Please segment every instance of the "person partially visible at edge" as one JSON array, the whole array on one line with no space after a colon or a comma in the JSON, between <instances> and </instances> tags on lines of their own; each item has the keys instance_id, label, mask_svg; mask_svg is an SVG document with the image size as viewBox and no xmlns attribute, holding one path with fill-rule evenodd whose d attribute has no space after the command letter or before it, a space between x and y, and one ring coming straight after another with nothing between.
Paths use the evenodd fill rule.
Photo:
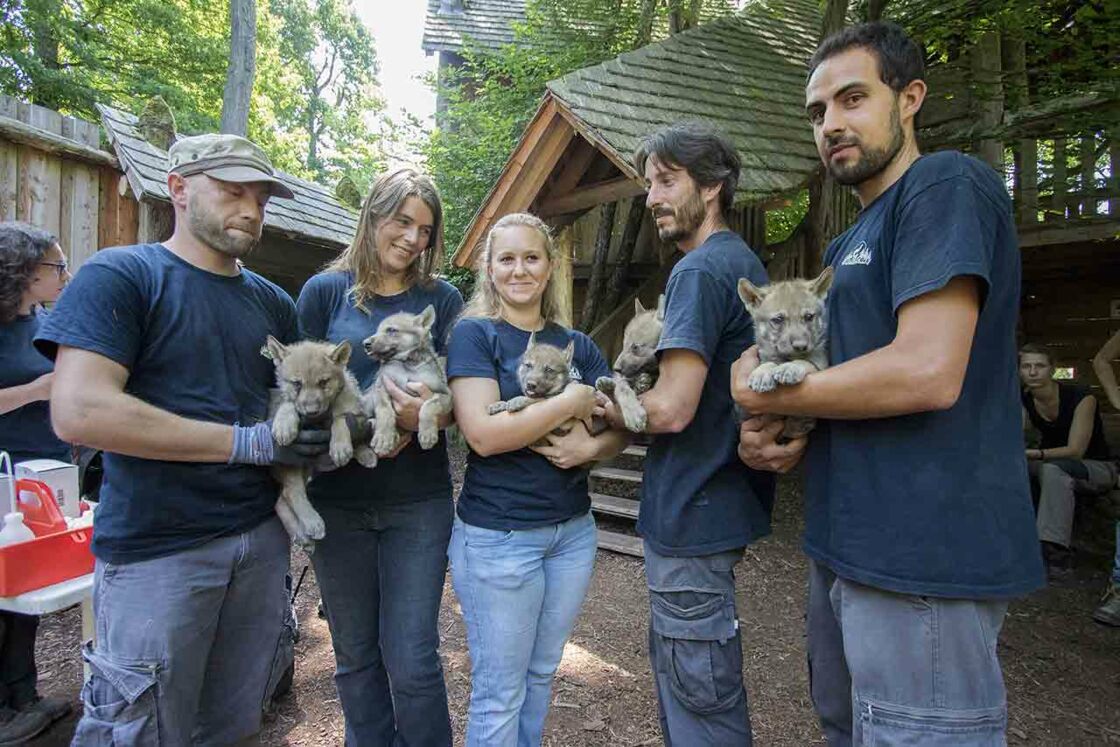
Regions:
<instances>
[{"instance_id":1,"label":"person partially visible at edge","mask_svg":"<svg viewBox=\"0 0 1120 747\"><path fill-rule=\"evenodd\" d=\"M830 243L824 261L836 270L827 305L831 367L769 394L755 394L746 379L759 362L756 349L744 354L733 372L733 395L746 412L763 414L742 426L740 453L747 465L786 472L803 457L806 439L778 445L782 414L820 418L806 442L804 548L810 559L807 629L812 699L830 745L1004 744L1007 719L1005 689L995 647L1009 601L1045 585L1024 459L1015 342L1021 267L1009 196L1001 179L988 165L954 151L921 156L915 137L915 121L927 93L920 49L893 23L869 23L847 28L823 41L810 62L805 107L823 164L837 181L854 189L863 208L854 224Z\"/></svg>"},{"instance_id":2,"label":"person partially visible at edge","mask_svg":"<svg viewBox=\"0 0 1120 747\"><path fill-rule=\"evenodd\" d=\"M55 236L25 223L0 222L0 451L7 451L13 464L26 460L44 458L71 462L71 447L56 436L50 425L49 402L53 376L51 361L34 349L33 340L48 315L42 305L56 301L70 277L66 257ZM70 703L58 698L43 698L38 695L35 644L39 616L0 611L0 744L19 744L32 739L71 711ZM7 490L0 490L0 512L10 512Z\"/></svg>"},{"instance_id":3,"label":"person partially visible at edge","mask_svg":"<svg viewBox=\"0 0 1120 747\"><path fill-rule=\"evenodd\" d=\"M448 342L448 369L456 420L471 450L448 551L454 589L462 609L471 661L471 692L466 737L468 747L532 747L541 743L553 678L587 590L597 550L597 530L590 509L588 478L590 462L617 455L629 440L625 433L611 429L592 437L583 422L575 422L564 436L552 432L573 419L586 422L597 409L595 391L589 384L610 371L596 344L583 333L566 328L555 270L559 257L546 225L534 215L515 213L500 218L489 232L480 260L473 295ZM523 394L518 379L519 362L533 335L534 342L575 349L567 374L572 378L563 391L516 412L489 413L488 406Z\"/></svg>"},{"instance_id":4,"label":"person partially visible at edge","mask_svg":"<svg viewBox=\"0 0 1120 747\"><path fill-rule=\"evenodd\" d=\"M166 242L102 250L85 263L34 340L40 351L57 359L50 406L54 428L61 438L104 450L104 482L94 523L96 641L82 650L91 673L81 692L85 710L73 738L73 745L232 744L257 734L284 622L290 539L273 511L279 491L267 468L270 464L302 465L325 451L328 431L304 432L291 448L275 444L266 418L275 367L259 352L268 334L286 343L298 340L295 305L282 289L239 264L261 239L265 206L271 197L292 198L292 192L274 176L266 154L250 141L231 135L205 135L178 140L169 151L168 191L175 214L175 231Z\"/></svg>"},{"instance_id":5,"label":"person partially visible at edge","mask_svg":"<svg viewBox=\"0 0 1120 747\"><path fill-rule=\"evenodd\" d=\"M439 657L438 617L447 565L446 550L452 523L452 489L445 437L431 450L422 450L414 437L420 407L432 393L419 381L411 385L412 393L387 382L404 438L396 451L370 471L354 461L339 470L318 475L309 485L309 496L326 523L326 535L312 555L337 662L335 680L344 714L346 745L450 745L452 738L444 676ZM363 352L362 341L374 334L383 319L398 312L418 314L431 304L437 313L431 336L438 354L444 356L446 335L463 305L462 297L452 285L434 276L443 261L443 215L439 193L429 177L407 167L381 176L374 183L362 207L356 236L350 246L328 267L305 284L297 302L301 330L307 337L335 342L350 341L352 350L348 365L364 392L373 385L380 365Z\"/></svg>"},{"instance_id":6,"label":"person partially visible at edge","mask_svg":"<svg viewBox=\"0 0 1120 747\"><path fill-rule=\"evenodd\" d=\"M1117 383L1113 362L1120 357L1120 332L1116 332L1105 344L1093 359L1093 368L1111 406L1120 411L1120 387ZM1100 623L1114 627L1120 627L1120 519L1115 523L1116 540L1111 577L1100 605L1093 613L1092 618ZM1120 488L1120 479L1114 487Z\"/></svg>"},{"instance_id":7,"label":"person partially visible at edge","mask_svg":"<svg viewBox=\"0 0 1120 747\"><path fill-rule=\"evenodd\" d=\"M647 430L654 435L645 460L638 530L644 541L645 568L650 597L650 657L658 699L662 736L669 745L750 745L752 740L748 703L742 677L742 652L733 573L748 545L769 534L775 483L772 474L750 470L736 456L738 428L730 393L730 366L754 341L754 324L737 294L737 281L745 276L759 286L769 282L763 266L751 248L726 225L741 171L739 156L726 137L708 125L688 121L665 128L645 138L634 156L635 168L646 177L647 202L662 240L673 242L685 254L670 272L665 291L664 328L658 345L659 377L655 386L641 397L648 416ZM618 423L618 409L607 403L607 418Z\"/></svg>"},{"instance_id":8,"label":"person partially visible at edge","mask_svg":"<svg viewBox=\"0 0 1120 747\"><path fill-rule=\"evenodd\" d=\"M1028 422L1042 435L1040 447L1025 449L1029 474L1038 481L1037 527L1044 559L1051 577L1064 574L1072 567L1071 541L1077 494L1097 496L1115 485L1117 477L1116 465L1111 462L1096 399L1085 386L1055 380L1053 360L1049 352L1039 345L1027 344L1019 352L1019 372L1023 388L1022 401L1024 425Z\"/></svg>"}]
</instances>

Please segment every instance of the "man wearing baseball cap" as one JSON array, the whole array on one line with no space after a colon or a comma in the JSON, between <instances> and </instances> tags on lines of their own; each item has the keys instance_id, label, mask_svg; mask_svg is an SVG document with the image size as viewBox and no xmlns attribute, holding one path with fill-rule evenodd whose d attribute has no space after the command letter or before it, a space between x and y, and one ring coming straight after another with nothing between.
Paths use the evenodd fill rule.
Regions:
<instances>
[{"instance_id":1,"label":"man wearing baseball cap","mask_svg":"<svg viewBox=\"0 0 1120 747\"><path fill-rule=\"evenodd\" d=\"M269 464L302 464L326 450L326 432L307 432L290 448L274 444L266 418L274 365L259 353L268 334L286 343L298 340L295 307L286 292L238 263L260 241L266 204L271 197L292 198L293 192L275 176L265 152L246 139L230 135L206 135L181 139L170 148L167 187L175 215L174 233L166 242L106 249L85 262L35 341L43 353L57 357L51 406L53 427L62 439L104 449L104 480L94 524L96 642L83 650L92 674L81 692L85 708L73 745L232 744L257 734L269 674L278 649L285 612L289 538L273 512L278 490L268 471Z\"/></svg>"}]
</instances>

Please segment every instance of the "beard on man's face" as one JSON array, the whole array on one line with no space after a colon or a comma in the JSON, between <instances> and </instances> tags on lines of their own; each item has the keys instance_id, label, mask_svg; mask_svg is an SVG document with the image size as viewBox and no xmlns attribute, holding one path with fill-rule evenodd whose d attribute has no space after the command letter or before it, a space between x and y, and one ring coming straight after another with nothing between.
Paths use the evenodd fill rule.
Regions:
<instances>
[{"instance_id":1,"label":"beard on man's face","mask_svg":"<svg viewBox=\"0 0 1120 747\"><path fill-rule=\"evenodd\" d=\"M660 240L668 242L679 241L688 237L700 227L704 220L706 213L705 203L698 190L694 190L690 195L681 205L674 207L667 205L661 205L652 211L655 220L661 216L669 216L673 217L673 223L669 226L657 228Z\"/></svg>"},{"instance_id":2,"label":"beard on man's face","mask_svg":"<svg viewBox=\"0 0 1120 747\"><path fill-rule=\"evenodd\" d=\"M904 134L901 127L899 107L896 102L892 108L889 126L889 141L882 147L877 148L864 145L859 139L853 136L839 136L835 138L826 138L826 148L831 149L840 145L855 145L859 150L860 156L856 161L843 164L838 164L831 161L827 164L829 171L838 183L847 186L856 186L876 176L886 169L902 149L904 142Z\"/></svg>"},{"instance_id":3,"label":"beard on man's face","mask_svg":"<svg viewBox=\"0 0 1120 747\"><path fill-rule=\"evenodd\" d=\"M260 241L260 226L252 226L242 221L228 227L240 229L242 233L230 234L221 220L207 209L199 195L193 193L189 196L188 207L188 222L191 233L200 241L214 250L235 258L240 258L250 253Z\"/></svg>"}]
</instances>

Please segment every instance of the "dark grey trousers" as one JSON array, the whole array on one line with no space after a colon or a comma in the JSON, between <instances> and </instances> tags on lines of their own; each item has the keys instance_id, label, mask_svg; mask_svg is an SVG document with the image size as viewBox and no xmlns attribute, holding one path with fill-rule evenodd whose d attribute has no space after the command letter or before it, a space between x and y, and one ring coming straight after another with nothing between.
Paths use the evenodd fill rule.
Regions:
<instances>
[{"instance_id":1,"label":"dark grey trousers","mask_svg":"<svg viewBox=\"0 0 1120 747\"><path fill-rule=\"evenodd\" d=\"M829 569L810 560L808 615L808 653L811 696L830 747L855 745L945 747L998 747L1006 744L1006 695L995 647L1007 607L1006 601L951 599L899 594L865 586L836 576Z\"/></svg>"},{"instance_id":2,"label":"dark grey trousers","mask_svg":"<svg viewBox=\"0 0 1120 747\"><path fill-rule=\"evenodd\" d=\"M742 650L735 601L733 568L742 558L742 549L698 557L670 557L660 555L645 543L645 567L650 596L649 652L657 691L662 734L667 747L739 746L752 744L748 704L742 677Z\"/></svg>"}]
</instances>

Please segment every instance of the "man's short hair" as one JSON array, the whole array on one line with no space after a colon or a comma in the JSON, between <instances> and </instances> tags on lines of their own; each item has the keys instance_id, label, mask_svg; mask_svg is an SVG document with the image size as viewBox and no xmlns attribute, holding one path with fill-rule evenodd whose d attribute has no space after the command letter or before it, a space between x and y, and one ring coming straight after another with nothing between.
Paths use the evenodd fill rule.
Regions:
<instances>
[{"instance_id":1,"label":"man's short hair","mask_svg":"<svg viewBox=\"0 0 1120 747\"><path fill-rule=\"evenodd\" d=\"M741 161L735 147L726 136L710 124L697 121L686 121L667 126L646 137L635 152L633 162L639 174L644 174L647 161L652 156L668 167L684 169L700 186L707 187L720 184L720 203L722 214L726 217L732 208L741 168Z\"/></svg>"},{"instance_id":2,"label":"man's short hair","mask_svg":"<svg viewBox=\"0 0 1120 747\"><path fill-rule=\"evenodd\" d=\"M1053 357L1048 348L1040 344L1034 343L1029 343L1022 346L1019 351L1020 360L1023 355L1030 354L1041 355L1045 357L1049 365L1053 366Z\"/></svg>"},{"instance_id":3,"label":"man's short hair","mask_svg":"<svg viewBox=\"0 0 1120 747\"><path fill-rule=\"evenodd\" d=\"M922 51L900 26L891 22L877 21L849 26L827 37L820 45L809 62L809 78L821 63L830 58L854 48L864 48L877 57L881 81L898 94L913 80L925 80L925 66Z\"/></svg>"}]
</instances>

